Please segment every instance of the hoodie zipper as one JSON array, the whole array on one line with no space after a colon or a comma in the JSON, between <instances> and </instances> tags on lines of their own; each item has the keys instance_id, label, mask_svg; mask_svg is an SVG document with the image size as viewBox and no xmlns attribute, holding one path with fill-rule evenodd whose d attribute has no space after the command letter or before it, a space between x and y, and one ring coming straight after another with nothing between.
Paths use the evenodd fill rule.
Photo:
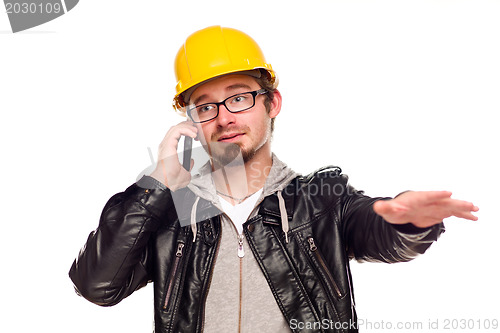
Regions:
<instances>
[{"instance_id":1,"label":"hoodie zipper","mask_svg":"<svg viewBox=\"0 0 500 333\"><path fill-rule=\"evenodd\" d=\"M330 282L333 287L338 298L341 298L342 296L340 289L334 279L327 267L321 255L318 250L313 237L309 237L307 240L309 244L309 248L310 250L314 255L320 264L320 265L322 269L326 274Z\"/></svg>"},{"instance_id":2,"label":"hoodie zipper","mask_svg":"<svg viewBox=\"0 0 500 333\"><path fill-rule=\"evenodd\" d=\"M238 332L241 332L242 316L242 294L243 284L242 286L243 280L243 259L244 255L245 255L243 246L244 236L243 234L239 234L238 237L238 249L237 253L239 258L239 309Z\"/></svg>"},{"instance_id":3,"label":"hoodie zipper","mask_svg":"<svg viewBox=\"0 0 500 333\"><path fill-rule=\"evenodd\" d=\"M241 260L245 255L243 245L244 236L243 234L239 234L238 237L238 256Z\"/></svg>"},{"instance_id":4,"label":"hoodie zipper","mask_svg":"<svg viewBox=\"0 0 500 333\"><path fill-rule=\"evenodd\" d=\"M175 280L180 262L183 255L183 250L185 245L184 242L180 241L177 244L177 250L175 254L175 259L172 270L170 276L163 307L164 310L167 310L170 303L170 299L172 294L172 291L174 286Z\"/></svg>"}]
</instances>

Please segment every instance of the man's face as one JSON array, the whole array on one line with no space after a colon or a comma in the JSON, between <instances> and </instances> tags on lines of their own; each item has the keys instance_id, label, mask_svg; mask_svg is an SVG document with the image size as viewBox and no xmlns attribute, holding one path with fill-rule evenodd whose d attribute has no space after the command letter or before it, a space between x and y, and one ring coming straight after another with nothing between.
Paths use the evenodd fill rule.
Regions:
<instances>
[{"instance_id":1,"label":"man's face","mask_svg":"<svg viewBox=\"0 0 500 333\"><path fill-rule=\"evenodd\" d=\"M268 113L264 104L266 95L256 95L255 100L255 105L250 109L236 113L229 112L224 105L220 105L218 117L205 123L197 124L200 139L203 145L207 147L213 159L225 165L232 161L241 150L244 162L251 160L263 147L270 144L271 131L270 129L271 119L279 113L279 108L272 102ZM231 74L210 81L197 88L190 97L190 103L197 105L222 101L231 95L259 90L260 86L251 75Z\"/></svg>"}]
</instances>

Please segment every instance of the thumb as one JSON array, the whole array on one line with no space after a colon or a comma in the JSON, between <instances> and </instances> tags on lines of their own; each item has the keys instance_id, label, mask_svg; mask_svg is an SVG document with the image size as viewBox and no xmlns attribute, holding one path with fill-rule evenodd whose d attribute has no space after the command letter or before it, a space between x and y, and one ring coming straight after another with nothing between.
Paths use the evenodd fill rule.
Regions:
<instances>
[{"instance_id":1,"label":"thumb","mask_svg":"<svg viewBox=\"0 0 500 333\"><path fill-rule=\"evenodd\" d=\"M405 217L408 213L408 207L405 206L398 202L393 199L388 200L379 200L373 204L373 210L387 221L393 223Z\"/></svg>"},{"instance_id":2,"label":"thumb","mask_svg":"<svg viewBox=\"0 0 500 333\"><path fill-rule=\"evenodd\" d=\"M373 204L373 208L374 212L381 216L390 212L391 212L391 204L386 200L378 200Z\"/></svg>"}]
</instances>

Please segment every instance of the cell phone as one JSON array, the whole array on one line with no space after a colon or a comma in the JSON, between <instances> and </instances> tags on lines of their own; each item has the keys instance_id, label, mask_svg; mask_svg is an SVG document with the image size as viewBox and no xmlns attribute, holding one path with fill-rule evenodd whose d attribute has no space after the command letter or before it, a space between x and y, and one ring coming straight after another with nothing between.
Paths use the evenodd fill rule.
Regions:
<instances>
[{"instance_id":1,"label":"cell phone","mask_svg":"<svg viewBox=\"0 0 500 333\"><path fill-rule=\"evenodd\" d=\"M188 136L185 136L184 141L183 161L183 166L189 173L190 169L191 163L192 141L192 138Z\"/></svg>"}]
</instances>

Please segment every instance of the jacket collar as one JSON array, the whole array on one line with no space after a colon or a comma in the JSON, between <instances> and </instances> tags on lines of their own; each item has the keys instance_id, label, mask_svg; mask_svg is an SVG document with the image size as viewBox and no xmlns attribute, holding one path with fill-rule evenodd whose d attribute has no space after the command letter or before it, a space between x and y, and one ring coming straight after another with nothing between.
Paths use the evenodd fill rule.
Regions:
<instances>
[{"instance_id":1,"label":"jacket collar","mask_svg":"<svg viewBox=\"0 0 500 333\"><path fill-rule=\"evenodd\" d=\"M281 224L281 214L277 192L276 192L271 195L267 196L262 202L259 208L259 215L264 216L265 221L274 224ZM295 205L295 197L294 193L296 188L297 177L282 190L282 196L284 200L286 209L286 214L290 222L293 216Z\"/></svg>"}]
</instances>

